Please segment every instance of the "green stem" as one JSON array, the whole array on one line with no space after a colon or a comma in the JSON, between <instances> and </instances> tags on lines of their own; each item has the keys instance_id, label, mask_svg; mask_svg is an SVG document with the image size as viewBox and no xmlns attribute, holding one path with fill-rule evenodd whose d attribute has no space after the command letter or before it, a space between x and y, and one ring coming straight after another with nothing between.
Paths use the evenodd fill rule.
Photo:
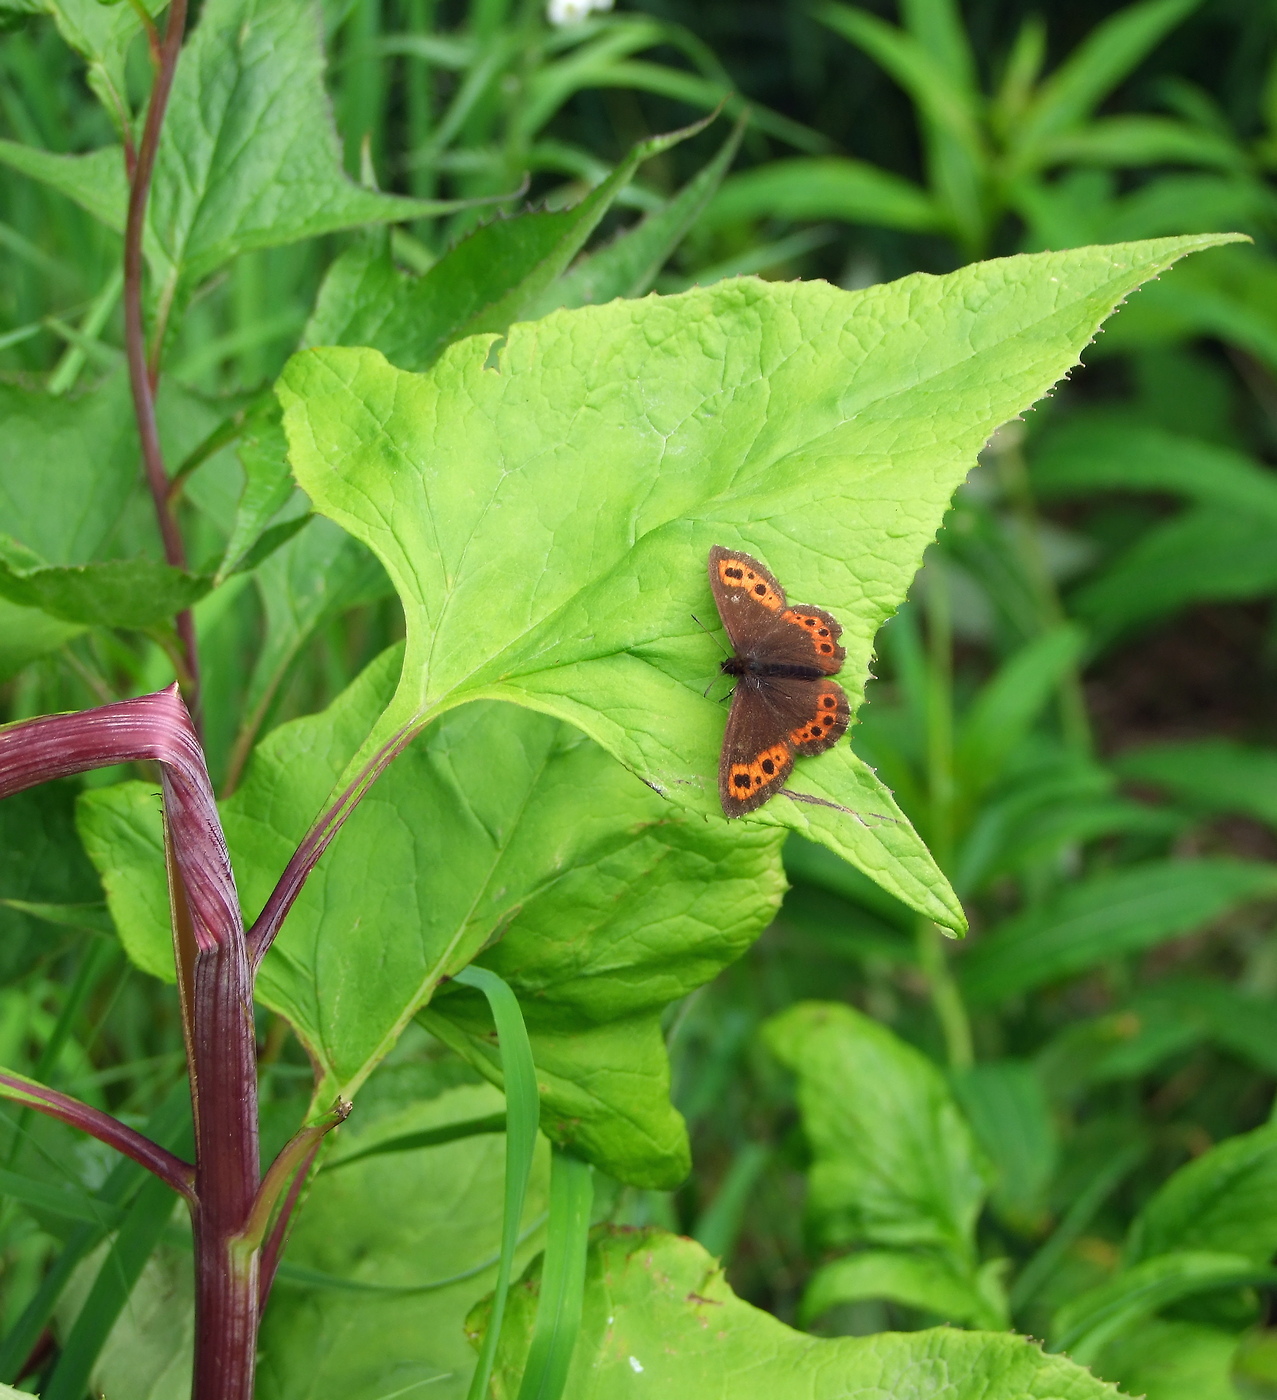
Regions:
<instances>
[{"instance_id":1,"label":"green stem","mask_svg":"<svg viewBox=\"0 0 1277 1400\"><path fill-rule=\"evenodd\" d=\"M969 1017L946 955L944 934L934 922L925 918L919 920L917 928L917 948L920 966L927 980L931 1003L944 1037L947 1059L951 1069L960 1071L971 1067L975 1061Z\"/></svg>"}]
</instances>

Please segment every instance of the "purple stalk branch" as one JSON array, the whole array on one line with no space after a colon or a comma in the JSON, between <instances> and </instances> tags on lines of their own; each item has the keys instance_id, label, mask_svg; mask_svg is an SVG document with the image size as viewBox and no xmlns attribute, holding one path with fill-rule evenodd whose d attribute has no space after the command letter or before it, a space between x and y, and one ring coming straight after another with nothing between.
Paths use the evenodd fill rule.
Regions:
<instances>
[{"instance_id":1,"label":"purple stalk branch","mask_svg":"<svg viewBox=\"0 0 1277 1400\"><path fill-rule=\"evenodd\" d=\"M76 1099L9 1070L0 1070L0 1097L20 1103L88 1133L143 1166L181 1195L191 1204L195 1204L195 1168L150 1139L111 1116Z\"/></svg>"},{"instance_id":2,"label":"purple stalk branch","mask_svg":"<svg viewBox=\"0 0 1277 1400\"><path fill-rule=\"evenodd\" d=\"M124 302L126 350L134 407L146 476L162 538L166 561L174 567L186 568L186 554L180 530L169 499L169 484L161 449L155 407L156 378L148 358L143 311L143 245L147 205L163 121L173 83L186 25L187 0L171 0L168 16L143 131L132 165L124 247ZM193 617L188 609L177 616L176 625L190 682L192 707L198 709L199 668Z\"/></svg>"},{"instance_id":3,"label":"purple stalk branch","mask_svg":"<svg viewBox=\"0 0 1277 1400\"><path fill-rule=\"evenodd\" d=\"M326 812L315 821L292 856L261 912L248 931L247 944L254 972L259 966L309 875L353 811L391 761L409 744L419 731L420 725L410 725L402 729L377 752Z\"/></svg>"},{"instance_id":4,"label":"purple stalk branch","mask_svg":"<svg viewBox=\"0 0 1277 1400\"><path fill-rule=\"evenodd\" d=\"M174 858L184 885L197 947L204 951L225 943L242 943L242 921L230 863L203 754L194 726L175 684L162 691L78 713L37 718L0 728L0 799L42 782L124 762L150 760L161 766L166 822L174 837Z\"/></svg>"}]
</instances>

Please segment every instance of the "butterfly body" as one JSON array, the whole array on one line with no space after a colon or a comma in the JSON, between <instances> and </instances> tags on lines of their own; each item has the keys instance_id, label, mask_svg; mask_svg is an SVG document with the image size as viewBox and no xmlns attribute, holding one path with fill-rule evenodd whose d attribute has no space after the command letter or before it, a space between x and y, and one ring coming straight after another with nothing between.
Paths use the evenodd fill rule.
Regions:
<instances>
[{"instance_id":1,"label":"butterfly body","mask_svg":"<svg viewBox=\"0 0 1277 1400\"><path fill-rule=\"evenodd\" d=\"M851 716L846 694L831 677L840 669L846 654L838 641L842 628L830 614L816 607L789 605L777 580L758 560L742 552L714 546L709 554L709 579L718 611L734 650L721 664L722 672L737 678L720 760L719 775L720 797L724 813L731 818L755 810L783 788L797 754L812 755L832 747L846 730Z\"/></svg>"}]
</instances>

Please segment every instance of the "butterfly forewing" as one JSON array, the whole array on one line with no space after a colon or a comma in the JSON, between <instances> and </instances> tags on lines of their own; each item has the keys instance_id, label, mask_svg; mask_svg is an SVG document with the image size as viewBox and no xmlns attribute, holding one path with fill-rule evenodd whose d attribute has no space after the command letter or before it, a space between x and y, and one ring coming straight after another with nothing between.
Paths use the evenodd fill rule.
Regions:
<instances>
[{"instance_id":1,"label":"butterfly forewing","mask_svg":"<svg viewBox=\"0 0 1277 1400\"><path fill-rule=\"evenodd\" d=\"M829 675L840 670L846 655L839 643L842 627L824 610L808 606L789 606L780 584L761 562L742 552L715 546L710 550L708 575L721 620L739 657L765 660L772 664L817 669Z\"/></svg>"}]
</instances>

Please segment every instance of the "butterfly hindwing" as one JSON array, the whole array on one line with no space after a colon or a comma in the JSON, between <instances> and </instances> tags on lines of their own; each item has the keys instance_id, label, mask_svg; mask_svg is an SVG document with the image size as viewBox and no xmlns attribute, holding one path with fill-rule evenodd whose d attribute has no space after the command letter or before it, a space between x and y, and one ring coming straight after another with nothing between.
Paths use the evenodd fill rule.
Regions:
<instances>
[{"instance_id":1,"label":"butterfly hindwing","mask_svg":"<svg viewBox=\"0 0 1277 1400\"><path fill-rule=\"evenodd\" d=\"M772 708L761 699L755 687L742 681L734 692L720 758L719 775L720 799L726 816L738 816L753 811L780 790L793 768L794 753Z\"/></svg>"}]
</instances>

